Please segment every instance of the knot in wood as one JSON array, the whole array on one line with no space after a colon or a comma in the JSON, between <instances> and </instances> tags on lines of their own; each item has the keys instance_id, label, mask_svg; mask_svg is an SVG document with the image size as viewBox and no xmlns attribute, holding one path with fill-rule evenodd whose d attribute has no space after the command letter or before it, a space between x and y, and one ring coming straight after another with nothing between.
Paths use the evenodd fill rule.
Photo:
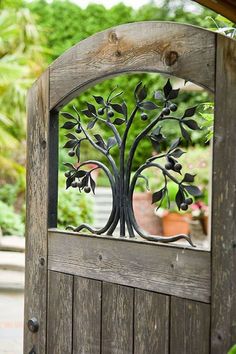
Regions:
<instances>
[{"instance_id":1,"label":"knot in wood","mask_svg":"<svg viewBox=\"0 0 236 354\"><path fill-rule=\"evenodd\" d=\"M116 33L117 32L111 32L109 35L109 42L112 43L117 43L118 41L118 37Z\"/></svg>"},{"instance_id":2,"label":"knot in wood","mask_svg":"<svg viewBox=\"0 0 236 354\"><path fill-rule=\"evenodd\" d=\"M177 61L179 56L177 52L175 51L170 51L166 53L165 58L165 64L168 66L173 66Z\"/></svg>"}]
</instances>

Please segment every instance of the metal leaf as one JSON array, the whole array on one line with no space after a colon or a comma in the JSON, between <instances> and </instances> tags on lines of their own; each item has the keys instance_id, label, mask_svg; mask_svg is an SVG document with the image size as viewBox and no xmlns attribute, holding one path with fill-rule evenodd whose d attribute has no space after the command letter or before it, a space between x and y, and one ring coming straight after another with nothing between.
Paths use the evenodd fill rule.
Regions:
<instances>
[{"instance_id":1,"label":"metal leaf","mask_svg":"<svg viewBox=\"0 0 236 354\"><path fill-rule=\"evenodd\" d=\"M172 90L172 86L170 82L170 80L169 78L163 89L164 93L166 99L168 99L168 97L170 93Z\"/></svg>"},{"instance_id":2,"label":"metal leaf","mask_svg":"<svg viewBox=\"0 0 236 354\"><path fill-rule=\"evenodd\" d=\"M185 198L184 199L184 194L180 188L176 194L175 200L176 204L177 205L179 210L180 210L180 205L184 202Z\"/></svg>"},{"instance_id":3,"label":"metal leaf","mask_svg":"<svg viewBox=\"0 0 236 354\"><path fill-rule=\"evenodd\" d=\"M182 182L186 182L190 183L194 182L194 179L196 175L188 174L190 173L185 173L184 177L182 181Z\"/></svg>"},{"instance_id":4,"label":"metal leaf","mask_svg":"<svg viewBox=\"0 0 236 354\"><path fill-rule=\"evenodd\" d=\"M96 109L94 105L88 102L85 103L87 103L87 107L89 111L95 115L96 115Z\"/></svg>"},{"instance_id":5,"label":"metal leaf","mask_svg":"<svg viewBox=\"0 0 236 354\"><path fill-rule=\"evenodd\" d=\"M69 133L65 135L67 138L72 139L77 139L75 135L71 133Z\"/></svg>"},{"instance_id":6,"label":"metal leaf","mask_svg":"<svg viewBox=\"0 0 236 354\"><path fill-rule=\"evenodd\" d=\"M162 189L158 191L154 193L153 192L152 199L152 204L153 204L159 201L163 198L164 190L165 189Z\"/></svg>"},{"instance_id":7,"label":"metal leaf","mask_svg":"<svg viewBox=\"0 0 236 354\"><path fill-rule=\"evenodd\" d=\"M179 147L180 141L181 143L181 138L178 138L174 140L171 145L169 151L170 151L174 150L178 145Z\"/></svg>"},{"instance_id":8,"label":"metal leaf","mask_svg":"<svg viewBox=\"0 0 236 354\"><path fill-rule=\"evenodd\" d=\"M84 170L78 170L75 175L76 175L76 177L80 178L86 175L88 173Z\"/></svg>"},{"instance_id":9,"label":"metal leaf","mask_svg":"<svg viewBox=\"0 0 236 354\"><path fill-rule=\"evenodd\" d=\"M150 101L146 101L141 103L140 103L139 107L146 110L154 110L158 108L158 106L154 103Z\"/></svg>"},{"instance_id":10,"label":"metal leaf","mask_svg":"<svg viewBox=\"0 0 236 354\"><path fill-rule=\"evenodd\" d=\"M79 146L77 146L75 152L77 157L78 163L80 160L80 144L77 145Z\"/></svg>"},{"instance_id":11,"label":"metal leaf","mask_svg":"<svg viewBox=\"0 0 236 354\"><path fill-rule=\"evenodd\" d=\"M95 190L96 184L91 175L90 173L90 184L93 194L95 194Z\"/></svg>"},{"instance_id":12,"label":"metal leaf","mask_svg":"<svg viewBox=\"0 0 236 354\"><path fill-rule=\"evenodd\" d=\"M108 139L107 146L108 151L109 150L114 146L115 146L117 142L115 138L116 137L111 137Z\"/></svg>"},{"instance_id":13,"label":"metal leaf","mask_svg":"<svg viewBox=\"0 0 236 354\"><path fill-rule=\"evenodd\" d=\"M67 129L72 129L74 127L76 127L74 126L78 123L74 123L72 122L69 121L65 122L63 126L60 128Z\"/></svg>"},{"instance_id":14,"label":"metal leaf","mask_svg":"<svg viewBox=\"0 0 236 354\"><path fill-rule=\"evenodd\" d=\"M200 128L197 123L197 122L191 119L189 120L183 120L183 123L188 126L188 128L192 129L193 130L200 130Z\"/></svg>"},{"instance_id":15,"label":"metal leaf","mask_svg":"<svg viewBox=\"0 0 236 354\"><path fill-rule=\"evenodd\" d=\"M76 120L76 117L75 117L71 114L67 112L61 112L61 115L67 119L71 119Z\"/></svg>"},{"instance_id":16,"label":"metal leaf","mask_svg":"<svg viewBox=\"0 0 236 354\"><path fill-rule=\"evenodd\" d=\"M196 186L184 186L183 184L183 186L187 192L193 196L201 196L202 194L201 190Z\"/></svg>"},{"instance_id":17,"label":"metal leaf","mask_svg":"<svg viewBox=\"0 0 236 354\"><path fill-rule=\"evenodd\" d=\"M147 91L146 86L144 86L138 91L137 95L140 103L141 102L147 97Z\"/></svg>"},{"instance_id":18,"label":"metal leaf","mask_svg":"<svg viewBox=\"0 0 236 354\"><path fill-rule=\"evenodd\" d=\"M123 114L125 118L126 121L127 118L127 106L125 102L126 101L123 101L122 106L122 108Z\"/></svg>"},{"instance_id":19,"label":"metal leaf","mask_svg":"<svg viewBox=\"0 0 236 354\"><path fill-rule=\"evenodd\" d=\"M168 96L168 100L171 100L177 98L179 93L180 89L172 89Z\"/></svg>"},{"instance_id":20,"label":"metal leaf","mask_svg":"<svg viewBox=\"0 0 236 354\"><path fill-rule=\"evenodd\" d=\"M95 120L92 120L88 123L87 128L88 129L92 129L94 126L97 120L98 119L93 119Z\"/></svg>"},{"instance_id":21,"label":"metal leaf","mask_svg":"<svg viewBox=\"0 0 236 354\"><path fill-rule=\"evenodd\" d=\"M90 111L86 109L81 111L83 112L82 113L88 117L90 117L88 118L94 117L94 116L91 111Z\"/></svg>"},{"instance_id":22,"label":"metal leaf","mask_svg":"<svg viewBox=\"0 0 236 354\"><path fill-rule=\"evenodd\" d=\"M73 177L68 177L66 180L66 189L68 189L71 185L75 178Z\"/></svg>"},{"instance_id":23,"label":"metal leaf","mask_svg":"<svg viewBox=\"0 0 236 354\"><path fill-rule=\"evenodd\" d=\"M97 141L96 144L101 147L105 149L106 147L106 145L101 135L99 134L94 134L94 138L95 137Z\"/></svg>"},{"instance_id":24,"label":"metal leaf","mask_svg":"<svg viewBox=\"0 0 236 354\"><path fill-rule=\"evenodd\" d=\"M82 180L81 181L81 186L82 188L88 185L89 175L87 172L86 174Z\"/></svg>"},{"instance_id":25,"label":"metal leaf","mask_svg":"<svg viewBox=\"0 0 236 354\"><path fill-rule=\"evenodd\" d=\"M102 141L103 143L103 139L101 135L99 134L94 134L94 138L95 137L97 141Z\"/></svg>"},{"instance_id":26,"label":"metal leaf","mask_svg":"<svg viewBox=\"0 0 236 354\"><path fill-rule=\"evenodd\" d=\"M121 114L123 114L123 112L122 105L118 104L110 104L111 107L117 112Z\"/></svg>"},{"instance_id":27,"label":"metal leaf","mask_svg":"<svg viewBox=\"0 0 236 354\"><path fill-rule=\"evenodd\" d=\"M104 100L102 96L97 96L93 95L93 96L95 100L98 104L105 104Z\"/></svg>"},{"instance_id":28,"label":"metal leaf","mask_svg":"<svg viewBox=\"0 0 236 354\"><path fill-rule=\"evenodd\" d=\"M120 118L116 118L113 123L113 124L117 125L121 125L126 121L124 119Z\"/></svg>"},{"instance_id":29,"label":"metal leaf","mask_svg":"<svg viewBox=\"0 0 236 354\"><path fill-rule=\"evenodd\" d=\"M176 158L182 157L181 156L185 153L187 152L182 151L182 150L178 148L174 150L170 155Z\"/></svg>"},{"instance_id":30,"label":"metal leaf","mask_svg":"<svg viewBox=\"0 0 236 354\"><path fill-rule=\"evenodd\" d=\"M190 137L189 133L185 130L182 124L180 122L180 127L182 136L188 141L192 140L190 138Z\"/></svg>"},{"instance_id":31,"label":"metal leaf","mask_svg":"<svg viewBox=\"0 0 236 354\"><path fill-rule=\"evenodd\" d=\"M194 107L186 109L184 114L182 118L182 119L186 117L190 117L194 116L195 112L196 112L197 106Z\"/></svg>"},{"instance_id":32,"label":"metal leaf","mask_svg":"<svg viewBox=\"0 0 236 354\"><path fill-rule=\"evenodd\" d=\"M70 140L65 143L63 147L64 148L73 148L78 142L77 138L76 140Z\"/></svg>"},{"instance_id":33,"label":"metal leaf","mask_svg":"<svg viewBox=\"0 0 236 354\"><path fill-rule=\"evenodd\" d=\"M136 87L134 91L134 95L137 100L138 97L138 92L140 89L142 85L142 82L139 82Z\"/></svg>"}]
</instances>

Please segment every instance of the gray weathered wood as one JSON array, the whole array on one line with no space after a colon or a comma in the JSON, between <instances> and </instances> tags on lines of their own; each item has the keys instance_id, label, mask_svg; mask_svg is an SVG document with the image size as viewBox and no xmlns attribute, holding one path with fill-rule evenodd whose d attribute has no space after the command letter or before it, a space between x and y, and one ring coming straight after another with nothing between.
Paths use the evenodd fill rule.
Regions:
<instances>
[{"instance_id":1,"label":"gray weathered wood","mask_svg":"<svg viewBox=\"0 0 236 354\"><path fill-rule=\"evenodd\" d=\"M213 182L212 247L212 333L211 354L217 354L226 353L232 345L236 343L236 206L235 202L236 180L236 121L235 117L236 111L236 41L230 39L219 35L217 37L217 55L216 62L217 66L216 77L215 116L215 130L213 168Z\"/></svg>"},{"instance_id":2,"label":"gray weathered wood","mask_svg":"<svg viewBox=\"0 0 236 354\"><path fill-rule=\"evenodd\" d=\"M171 311L170 320L171 324L170 335L170 354L209 354L210 332L210 305L194 301L179 298L175 297L171 297Z\"/></svg>"},{"instance_id":3,"label":"gray weathered wood","mask_svg":"<svg viewBox=\"0 0 236 354\"><path fill-rule=\"evenodd\" d=\"M133 352L133 289L131 288L109 283L104 282L102 292L102 354L132 354Z\"/></svg>"},{"instance_id":4,"label":"gray weathered wood","mask_svg":"<svg viewBox=\"0 0 236 354\"><path fill-rule=\"evenodd\" d=\"M73 276L61 273L49 271L48 305L47 342L47 354L72 354L72 314L73 292Z\"/></svg>"},{"instance_id":5,"label":"gray weathered wood","mask_svg":"<svg viewBox=\"0 0 236 354\"><path fill-rule=\"evenodd\" d=\"M169 296L161 295L153 292L135 289L134 326L134 353L143 354L169 354Z\"/></svg>"},{"instance_id":6,"label":"gray weathered wood","mask_svg":"<svg viewBox=\"0 0 236 354\"><path fill-rule=\"evenodd\" d=\"M189 80L214 92L215 56L215 33L192 26L177 23L159 22L153 22L149 21L122 25L96 34L82 41L73 47L55 61L50 67L50 108L57 107L64 105L83 90L106 78L126 72L159 72Z\"/></svg>"},{"instance_id":7,"label":"gray weathered wood","mask_svg":"<svg viewBox=\"0 0 236 354\"><path fill-rule=\"evenodd\" d=\"M26 264L25 287L27 290L25 293L25 312L24 343L24 353L28 353L34 347L37 353L45 354L46 350L46 308L47 286L47 223L48 195L48 144L49 116L48 112L49 100L49 76L47 70L36 82L29 92L28 99L28 105L27 152L27 191L26 200L27 204L26 219ZM32 333L28 330L27 325L28 320L35 316L39 322L39 331L36 333Z\"/></svg>"},{"instance_id":8,"label":"gray weathered wood","mask_svg":"<svg viewBox=\"0 0 236 354\"><path fill-rule=\"evenodd\" d=\"M156 244L140 243L126 239L117 239L100 236L88 236L76 235L72 233L65 233L58 231L49 231L49 269L59 271L63 271L67 273L141 288L167 294L181 296L206 302L210 302L210 253L205 251L185 249L168 246L161 246Z\"/></svg>"},{"instance_id":9,"label":"gray weathered wood","mask_svg":"<svg viewBox=\"0 0 236 354\"><path fill-rule=\"evenodd\" d=\"M100 353L101 322L101 282L95 280L79 277L75 277L74 282L74 298L73 321L73 354L95 354Z\"/></svg>"}]
</instances>

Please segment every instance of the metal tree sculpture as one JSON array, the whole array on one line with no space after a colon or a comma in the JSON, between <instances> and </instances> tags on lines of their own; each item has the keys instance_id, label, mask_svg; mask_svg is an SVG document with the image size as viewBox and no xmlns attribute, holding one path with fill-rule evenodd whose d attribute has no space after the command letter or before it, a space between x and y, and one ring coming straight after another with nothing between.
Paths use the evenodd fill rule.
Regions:
<instances>
[{"instance_id":1,"label":"metal tree sculpture","mask_svg":"<svg viewBox=\"0 0 236 354\"><path fill-rule=\"evenodd\" d=\"M86 129L82 124L79 111L74 107L75 115L65 112L60 113L67 119L62 128L74 131L65 135L69 139L63 147L71 149L68 154L71 157L75 156L78 161L78 167L70 163L65 163L69 170L65 174L66 178L66 188L72 187L88 193L91 191L95 193L96 184L92 177L91 172L96 169L102 169L109 180L113 198L111 215L103 228L97 229L87 224L83 224L77 227L68 226L67 228L78 232L85 229L95 234L105 234L112 235L120 220L120 237L125 236L126 226L130 237L135 237L135 232L143 238L153 241L168 242L185 239L193 246L190 236L182 234L166 237L149 235L139 227L135 219L132 202L134 190L138 178L147 178L141 173L152 166L158 169L163 173L163 187L152 195L152 203L158 203L158 208L166 196L169 202L168 189L168 179L177 184L178 188L175 200L179 210L186 210L193 201L190 195L198 197L201 193L198 187L192 185L195 176L186 172L182 178L182 166L177 159L184 153L179 147L181 139L179 138L173 142L167 152L150 157L136 170L131 178L132 165L136 150L142 139L146 137L159 146L165 139L161 131L160 121L172 120L178 122L183 139L191 140L186 127L193 130L200 129L196 121L192 119L197 107L188 108L181 117L172 116L171 113L177 111L177 105L171 101L179 95L179 89L173 89L169 79L162 90L154 92L154 98L159 104L146 99L147 95L147 88L140 82L134 90L135 106L129 117L126 102L114 103L115 99L123 93L114 94L114 89L105 100L102 96L92 96L100 107L98 110L92 103L87 103L87 108L81 112L89 119ZM91 160L80 162L80 149L82 141L88 141L92 147L106 157L107 165L99 161ZM136 137L126 157L126 145L130 129L138 112L142 112L140 118L145 122L146 126ZM92 130L98 120L110 129L113 135L105 142L100 134L93 134L93 138L87 131ZM115 146L119 147L119 167L115 162L110 151ZM150 119L146 111L158 111L154 118ZM123 135L119 133L116 126L124 125ZM86 170L85 166L93 163L96 167L90 170ZM166 160L165 165L158 163L162 158ZM175 175L181 175L181 180L177 179Z\"/></svg>"}]
</instances>

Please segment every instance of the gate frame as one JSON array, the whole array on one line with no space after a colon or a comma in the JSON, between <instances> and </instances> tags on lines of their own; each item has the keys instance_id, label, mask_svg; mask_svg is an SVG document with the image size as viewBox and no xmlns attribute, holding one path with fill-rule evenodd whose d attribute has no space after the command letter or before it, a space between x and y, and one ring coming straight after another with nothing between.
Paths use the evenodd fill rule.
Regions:
<instances>
[{"instance_id":1,"label":"gate frame","mask_svg":"<svg viewBox=\"0 0 236 354\"><path fill-rule=\"evenodd\" d=\"M27 197L26 234L26 277L24 347L24 353L29 353L34 347L35 353L46 354L48 263L48 228L56 228L57 216L57 184L58 116L59 109L84 90L107 78L123 73L140 72L153 72L162 73L194 82L215 94L215 114L213 152L212 193L211 264L211 354L224 354L236 341L236 279L232 277L236 270L236 219L235 215L236 161L234 157L236 142L234 115L236 111L236 41L224 36L198 27L168 22L140 22L115 27L93 35L74 46L56 60L41 76L30 89L28 97L27 164ZM28 320L35 317L39 323L39 332L31 333L27 325Z\"/></svg>"}]
</instances>

